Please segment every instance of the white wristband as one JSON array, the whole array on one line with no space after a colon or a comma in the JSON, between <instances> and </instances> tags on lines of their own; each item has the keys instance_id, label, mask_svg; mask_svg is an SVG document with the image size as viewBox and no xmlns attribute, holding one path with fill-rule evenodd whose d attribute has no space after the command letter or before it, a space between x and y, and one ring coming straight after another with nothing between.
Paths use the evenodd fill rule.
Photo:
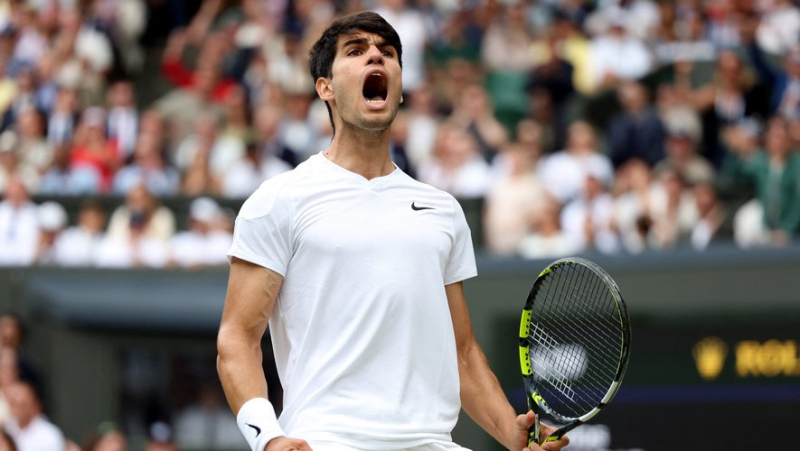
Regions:
<instances>
[{"instance_id":1,"label":"white wristband","mask_svg":"<svg viewBox=\"0 0 800 451\"><path fill-rule=\"evenodd\" d=\"M273 406L266 398L254 398L247 401L240 409L237 415L237 423L241 431L249 444L252 451L264 451L269 441L277 437L284 436L285 434L277 420Z\"/></svg>"}]
</instances>

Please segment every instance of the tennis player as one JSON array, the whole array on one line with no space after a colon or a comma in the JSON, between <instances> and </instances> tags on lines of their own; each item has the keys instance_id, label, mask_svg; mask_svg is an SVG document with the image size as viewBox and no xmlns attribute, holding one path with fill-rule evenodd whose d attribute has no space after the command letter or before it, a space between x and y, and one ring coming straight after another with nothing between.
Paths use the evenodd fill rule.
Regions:
<instances>
[{"instance_id":1,"label":"tennis player","mask_svg":"<svg viewBox=\"0 0 800 451\"><path fill-rule=\"evenodd\" d=\"M343 17L330 25L310 51L310 67L318 95L327 104L335 134L329 147L288 172L267 181L243 204L235 225L228 290L218 338L218 369L224 390L241 430L254 451L351 451L376 450L443 451L467 450L453 443L450 437L461 407L485 430L511 451L527 450L527 429L534 423L533 413L516 416L473 336L461 281L477 275L470 235L462 209L451 195L413 180L394 165L389 156L389 128L402 101L400 40L394 29L377 14L366 12ZM269 400L262 365L261 340L268 324L285 401L279 421ZM565 437L544 447L556 451L568 443Z\"/></svg>"}]
</instances>

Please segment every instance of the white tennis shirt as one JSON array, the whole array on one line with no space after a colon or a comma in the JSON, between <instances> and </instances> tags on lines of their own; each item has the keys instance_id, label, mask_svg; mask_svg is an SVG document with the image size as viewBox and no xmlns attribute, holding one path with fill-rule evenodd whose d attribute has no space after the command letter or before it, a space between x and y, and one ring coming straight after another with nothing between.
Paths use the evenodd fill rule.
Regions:
<instances>
[{"instance_id":1,"label":"white tennis shirt","mask_svg":"<svg viewBox=\"0 0 800 451\"><path fill-rule=\"evenodd\" d=\"M460 410L459 383L455 339L444 286L477 275L470 232L460 205L451 195L418 182L398 169L386 176L368 180L333 163L319 153L293 170L266 181L244 204L236 220L233 244L228 254L271 269L285 278L269 324L277 367L284 391L284 409L279 420L287 435L310 440L335 441L362 449L399 449L437 441L448 441Z\"/></svg>"}]
</instances>

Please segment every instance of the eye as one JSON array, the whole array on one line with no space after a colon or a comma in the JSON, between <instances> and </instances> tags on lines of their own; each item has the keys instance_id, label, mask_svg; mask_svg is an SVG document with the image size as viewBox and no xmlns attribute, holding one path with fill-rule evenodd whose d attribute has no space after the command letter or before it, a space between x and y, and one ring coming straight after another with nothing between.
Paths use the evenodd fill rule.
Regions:
<instances>
[{"instance_id":1,"label":"eye","mask_svg":"<svg viewBox=\"0 0 800 451\"><path fill-rule=\"evenodd\" d=\"M388 57L393 57L393 53L392 52L388 50L385 50L382 52L383 56Z\"/></svg>"},{"instance_id":2,"label":"eye","mask_svg":"<svg viewBox=\"0 0 800 451\"><path fill-rule=\"evenodd\" d=\"M357 56L361 55L361 51L357 49L354 49L347 52L347 56Z\"/></svg>"}]
</instances>

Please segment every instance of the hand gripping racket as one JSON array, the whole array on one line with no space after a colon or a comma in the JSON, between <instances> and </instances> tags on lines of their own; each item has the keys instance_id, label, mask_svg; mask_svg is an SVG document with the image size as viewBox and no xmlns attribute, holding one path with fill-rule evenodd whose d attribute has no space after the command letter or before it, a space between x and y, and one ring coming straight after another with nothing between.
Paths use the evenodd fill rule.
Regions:
<instances>
[{"instance_id":1,"label":"hand gripping racket","mask_svg":"<svg viewBox=\"0 0 800 451\"><path fill-rule=\"evenodd\" d=\"M554 262L541 272L528 295L522 314L519 333L519 353L528 406L536 415L535 424L530 428L528 444L555 441L569 431L591 419L605 407L617 392L628 362L631 334L627 311L617 285L607 273L593 262L580 258L564 258ZM562 426L543 441L540 435L540 417L542 413Z\"/></svg>"}]
</instances>

